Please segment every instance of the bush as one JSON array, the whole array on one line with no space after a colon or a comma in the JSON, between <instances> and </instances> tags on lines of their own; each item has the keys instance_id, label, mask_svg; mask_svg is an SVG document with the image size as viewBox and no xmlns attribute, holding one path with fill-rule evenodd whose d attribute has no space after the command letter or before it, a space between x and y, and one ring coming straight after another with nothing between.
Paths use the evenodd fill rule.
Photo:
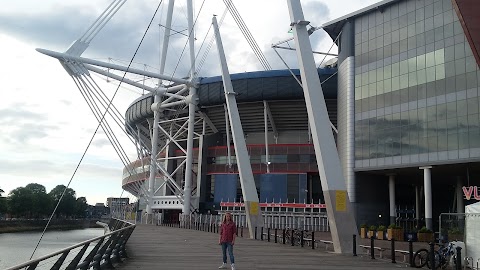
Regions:
<instances>
[{"instance_id":1,"label":"bush","mask_svg":"<svg viewBox=\"0 0 480 270\"><path fill-rule=\"evenodd\" d=\"M388 228L389 229L402 229L402 227L397 225L393 223L389 225Z\"/></svg>"},{"instance_id":2,"label":"bush","mask_svg":"<svg viewBox=\"0 0 480 270\"><path fill-rule=\"evenodd\" d=\"M377 229L377 231L384 231L382 232L386 231L386 227L384 225L380 225Z\"/></svg>"},{"instance_id":3,"label":"bush","mask_svg":"<svg viewBox=\"0 0 480 270\"><path fill-rule=\"evenodd\" d=\"M368 225L366 224L362 224L361 223L360 228L368 228Z\"/></svg>"},{"instance_id":4,"label":"bush","mask_svg":"<svg viewBox=\"0 0 480 270\"><path fill-rule=\"evenodd\" d=\"M425 226L424 226L417 232L422 233L432 233L433 231L429 229Z\"/></svg>"},{"instance_id":5,"label":"bush","mask_svg":"<svg viewBox=\"0 0 480 270\"><path fill-rule=\"evenodd\" d=\"M375 225L371 225L369 228L370 231L376 231L377 227Z\"/></svg>"},{"instance_id":6,"label":"bush","mask_svg":"<svg viewBox=\"0 0 480 270\"><path fill-rule=\"evenodd\" d=\"M462 234L462 231L458 228L454 227L456 228L452 228L449 230L448 231L449 234Z\"/></svg>"}]
</instances>

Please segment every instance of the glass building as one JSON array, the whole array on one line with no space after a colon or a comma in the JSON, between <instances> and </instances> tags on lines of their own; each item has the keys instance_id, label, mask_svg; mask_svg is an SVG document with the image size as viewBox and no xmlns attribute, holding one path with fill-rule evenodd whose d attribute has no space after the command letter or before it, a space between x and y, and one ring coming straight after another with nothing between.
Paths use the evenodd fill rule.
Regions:
<instances>
[{"instance_id":1,"label":"glass building","mask_svg":"<svg viewBox=\"0 0 480 270\"><path fill-rule=\"evenodd\" d=\"M390 221L410 219L424 219L428 227L437 220L440 213L462 211L464 204L462 186L471 186L479 183L480 138L479 89L480 74L475 47L475 32L471 32L469 23L476 19L465 15L465 8L469 9L468 1L459 4L454 0L392 0L384 1L325 24L323 28L338 44L339 49L338 100L338 145L350 198L357 206L357 223L376 223L387 222L385 217L390 215Z\"/></svg>"}]
</instances>

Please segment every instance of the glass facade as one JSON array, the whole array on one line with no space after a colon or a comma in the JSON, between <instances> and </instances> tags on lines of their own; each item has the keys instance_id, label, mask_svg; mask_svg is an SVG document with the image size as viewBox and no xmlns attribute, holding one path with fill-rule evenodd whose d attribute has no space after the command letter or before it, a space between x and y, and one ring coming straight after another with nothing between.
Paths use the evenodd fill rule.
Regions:
<instances>
[{"instance_id":1,"label":"glass facade","mask_svg":"<svg viewBox=\"0 0 480 270\"><path fill-rule=\"evenodd\" d=\"M453 159L472 158L480 158L480 125L478 89L480 78L480 73L460 23L450 0L406 0L355 18L355 167L359 168L438 161Z\"/></svg>"}]
</instances>

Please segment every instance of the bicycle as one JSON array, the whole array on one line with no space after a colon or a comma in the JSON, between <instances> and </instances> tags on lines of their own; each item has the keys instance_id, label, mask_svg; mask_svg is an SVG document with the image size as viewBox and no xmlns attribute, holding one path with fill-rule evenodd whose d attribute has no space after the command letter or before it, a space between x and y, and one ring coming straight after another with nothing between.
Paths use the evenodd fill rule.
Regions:
<instances>
[{"instance_id":1,"label":"bicycle","mask_svg":"<svg viewBox=\"0 0 480 270\"><path fill-rule=\"evenodd\" d=\"M453 259L453 265L457 261L455 260L456 256L455 253L454 244L450 242L446 245L442 245L438 250L435 250L434 255L435 269L441 268L444 269L449 265L451 260ZM413 261L415 268L423 268L426 264L429 269L433 268L432 267L430 261L430 252L426 249L421 249L414 253Z\"/></svg>"}]
</instances>

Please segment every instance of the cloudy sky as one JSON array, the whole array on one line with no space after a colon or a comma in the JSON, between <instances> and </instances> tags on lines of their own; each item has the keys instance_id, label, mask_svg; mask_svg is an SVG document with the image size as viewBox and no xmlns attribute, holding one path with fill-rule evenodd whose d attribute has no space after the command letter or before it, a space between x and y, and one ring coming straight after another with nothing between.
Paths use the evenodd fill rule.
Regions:
<instances>
[{"instance_id":1,"label":"cloudy sky","mask_svg":"<svg viewBox=\"0 0 480 270\"><path fill-rule=\"evenodd\" d=\"M64 52L73 41L81 36L109 4L111 0L42 0L4 1L0 10L0 175L0 187L8 194L12 189L32 183L39 183L47 187L47 192L59 184L67 185L97 126L96 120L70 77L56 60L36 52L35 47ZM130 61L160 0L137 0L127 2L117 14L93 40L83 56L125 65ZM70 186L77 192L77 196L85 196L89 204L105 202L107 197L122 195L121 178L123 165L104 135L101 131L96 136ZM292 36L288 32L290 23L286 0L234 0L235 5L252 34L274 69L285 68L269 45ZM231 16L227 14L221 33L231 73L260 70L262 69ZM377 0L302 0L305 17L315 26L377 2ZM164 24L167 4L166 0L160 6L159 11L134 61L136 67L153 71L158 70L161 35L164 29L158 24ZM222 0L194 1L196 14L200 11L197 22L196 47L200 46L205 39L207 44L212 37L206 36L213 14L221 15L225 8ZM188 58L179 59L186 42L184 35L171 35L171 48L167 63L166 73L180 78L188 74ZM124 85L120 90L113 103L123 114L130 103L142 93L136 89ZM177 0L172 28L183 33L186 28L186 0ZM220 75L214 45L201 71L200 76ZM317 31L311 38L313 47L317 50L327 51L332 42L323 31ZM112 96L117 85L99 76L93 76L108 96ZM119 139L132 160L136 160L136 150L123 133L117 132ZM292 67L297 67L295 53L283 51L282 55Z\"/></svg>"}]
</instances>

